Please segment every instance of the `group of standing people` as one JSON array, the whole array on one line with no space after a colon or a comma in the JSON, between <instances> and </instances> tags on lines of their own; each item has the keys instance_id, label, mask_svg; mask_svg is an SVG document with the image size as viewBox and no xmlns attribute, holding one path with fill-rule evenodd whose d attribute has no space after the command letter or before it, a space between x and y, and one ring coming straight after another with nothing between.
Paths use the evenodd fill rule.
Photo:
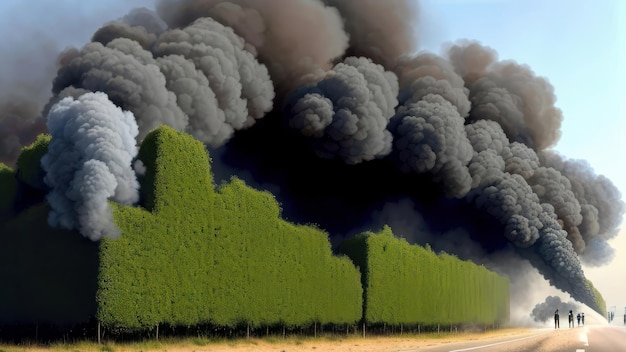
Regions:
<instances>
[{"instance_id":1,"label":"group of standing people","mask_svg":"<svg viewBox=\"0 0 626 352\"><path fill-rule=\"evenodd\" d=\"M571 309L568 314L568 327L574 327L574 317L573 312ZM559 311L557 308L554 315L555 329L560 327L559 315ZM584 325L584 313L578 313L576 317L578 324L578 326L580 326L582 321L582 325Z\"/></svg>"}]
</instances>

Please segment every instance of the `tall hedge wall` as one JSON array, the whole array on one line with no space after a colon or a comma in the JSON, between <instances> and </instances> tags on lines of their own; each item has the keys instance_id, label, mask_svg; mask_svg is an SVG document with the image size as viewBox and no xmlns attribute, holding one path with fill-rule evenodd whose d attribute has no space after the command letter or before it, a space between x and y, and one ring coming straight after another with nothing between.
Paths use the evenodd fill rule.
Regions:
<instances>
[{"instance_id":1,"label":"tall hedge wall","mask_svg":"<svg viewBox=\"0 0 626 352\"><path fill-rule=\"evenodd\" d=\"M591 288L592 292L593 292L596 304L600 311L599 313L603 314L603 316L606 316L607 312L606 302L600 292L598 291L590 280L586 280L586 283L589 288Z\"/></svg>"},{"instance_id":2,"label":"tall hedge wall","mask_svg":"<svg viewBox=\"0 0 626 352\"><path fill-rule=\"evenodd\" d=\"M59 325L70 325L87 322L93 317L96 310L95 296L97 287L98 259L98 244L83 237L78 232L51 228L47 225L47 217L50 210L46 203L42 203L23 212L17 217L0 225L0 324L49 323Z\"/></svg>"},{"instance_id":3,"label":"tall hedge wall","mask_svg":"<svg viewBox=\"0 0 626 352\"><path fill-rule=\"evenodd\" d=\"M125 329L153 327L159 324L192 325L203 323L231 326L242 323L255 326L276 324L299 325L313 322L330 323L356 322L361 316L361 297L360 274L349 259L333 256L327 234L316 228L291 224L281 219L279 206L271 194L253 190L237 179L214 190L207 154L202 144L186 134L161 126L144 140L138 156L147 168L142 180L144 208L115 206L114 217L123 234L121 238L113 240L106 239L101 242L97 319L107 326Z\"/></svg>"},{"instance_id":4,"label":"tall hedge wall","mask_svg":"<svg viewBox=\"0 0 626 352\"><path fill-rule=\"evenodd\" d=\"M51 139L51 135L47 134L39 134L33 144L23 147L18 158L17 164L18 168L18 176L21 182L35 189L43 190L48 189L44 182L45 171L41 165L41 159L47 152L49 143Z\"/></svg>"},{"instance_id":5,"label":"tall hedge wall","mask_svg":"<svg viewBox=\"0 0 626 352\"><path fill-rule=\"evenodd\" d=\"M15 174L13 170L4 163L0 163L0 223L5 219L14 216L13 210L15 199L17 192L17 182Z\"/></svg>"},{"instance_id":6,"label":"tall hedge wall","mask_svg":"<svg viewBox=\"0 0 626 352\"><path fill-rule=\"evenodd\" d=\"M429 249L414 245L394 236L390 228L386 227L378 234L364 233L343 242L339 249L343 253L347 254L361 270L363 286L365 290L364 303L364 320L371 323L404 324L416 323L429 324L450 324L476 322L486 324L505 321L509 319L509 280L482 267L446 254L437 255Z\"/></svg>"},{"instance_id":7,"label":"tall hedge wall","mask_svg":"<svg viewBox=\"0 0 626 352\"><path fill-rule=\"evenodd\" d=\"M41 156L46 153L50 135L40 135L32 145L23 147L17 163L18 167L15 172L0 162L0 324L22 324L35 323L65 325L88 322L94 315L96 308L95 296L97 284L98 262L98 245L81 236L78 232L51 228L47 222L49 207L44 200L43 170L40 165Z\"/></svg>"},{"instance_id":8,"label":"tall hedge wall","mask_svg":"<svg viewBox=\"0 0 626 352\"><path fill-rule=\"evenodd\" d=\"M379 234L365 233L345 241L340 248L341 256L332 255L327 234L315 227L292 224L280 218L280 207L271 194L252 189L236 178L218 187L213 184L208 157L202 144L185 134L162 126L144 139L139 155L147 170L141 178L142 205L135 207L113 205L116 222L124 233L120 239L92 243L76 232L50 228L47 224L48 205L43 201L45 194L40 158L46 151L51 136L43 135L22 150L16 172L0 162L0 324L29 323L48 323L67 325L89 321L95 315L104 325L124 329L150 328L162 323L187 326L204 323L232 326L238 324L262 325L281 324L295 326L313 322L330 323L355 322L363 317L367 322L397 324L409 323L450 324L469 322L489 323L507 320L509 312L508 280L471 263L410 244L393 236L388 227ZM594 291L599 308L606 312L606 305L600 293L588 282Z\"/></svg>"}]
</instances>

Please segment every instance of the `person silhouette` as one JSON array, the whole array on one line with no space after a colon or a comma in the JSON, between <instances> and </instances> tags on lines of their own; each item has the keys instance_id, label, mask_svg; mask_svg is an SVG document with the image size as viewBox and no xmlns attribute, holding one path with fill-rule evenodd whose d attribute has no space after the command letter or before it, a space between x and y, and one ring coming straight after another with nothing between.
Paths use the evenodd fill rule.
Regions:
<instances>
[{"instance_id":1,"label":"person silhouette","mask_svg":"<svg viewBox=\"0 0 626 352\"><path fill-rule=\"evenodd\" d=\"M571 310L569 310L568 317L568 327L574 327L573 315L573 311Z\"/></svg>"},{"instance_id":2,"label":"person silhouette","mask_svg":"<svg viewBox=\"0 0 626 352\"><path fill-rule=\"evenodd\" d=\"M581 322L584 327L585 322L585 318L584 311L581 315Z\"/></svg>"},{"instance_id":3,"label":"person silhouette","mask_svg":"<svg viewBox=\"0 0 626 352\"><path fill-rule=\"evenodd\" d=\"M580 326L581 320L581 315L579 312L577 315L577 322L578 326Z\"/></svg>"},{"instance_id":4,"label":"person silhouette","mask_svg":"<svg viewBox=\"0 0 626 352\"><path fill-rule=\"evenodd\" d=\"M558 328L560 328L559 315L559 311L557 308L554 314L555 329Z\"/></svg>"}]
</instances>

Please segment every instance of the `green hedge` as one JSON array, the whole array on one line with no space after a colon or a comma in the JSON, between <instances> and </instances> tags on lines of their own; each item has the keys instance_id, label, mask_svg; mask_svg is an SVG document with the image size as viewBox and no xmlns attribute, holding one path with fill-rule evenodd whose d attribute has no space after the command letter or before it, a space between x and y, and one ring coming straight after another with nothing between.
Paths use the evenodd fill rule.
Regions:
<instances>
[{"instance_id":1,"label":"green hedge","mask_svg":"<svg viewBox=\"0 0 626 352\"><path fill-rule=\"evenodd\" d=\"M3 163L0 163L0 224L4 220L14 216L14 212L13 211L15 199L17 192L17 182L15 174L13 170L9 167Z\"/></svg>"},{"instance_id":2,"label":"green hedge","mask_svg":"<svg viewBox=\"0 0 626 352\"><path fill-rule=\"evenodd\" d=\"M43 173L40 163L41 156L46 152L49 139L48 135L40 135L32 145L23 148L17 161L18 168L16 172L0 162L0 324L31 323L49 323L62 325L86 322L93 317L96 309L95 296L97 285L98 259L98 245L82 237L78 232L50 228L46 222L50 208L43 200L44 193L38 190L43 188ZM18 206L28 206L26 210L18 212Z\"/></svg>"},{"instance_id":3,"label":"green hedge","mask_svg":"<svg viewBox=\"0 0 626 352\"><path fill-rule=\"evenodd\" d=\"M189 326L204 323L228 326L247 324L254 326L275 324L300 325L313 322L328 323L356 322L361 316L361 296L360 275L349 259L333 256L327 234L316 228L291 224L281 219L279 206L271 194L253 190L236 178L215 190L210 171L208 157L203 145L190 136L162 126L149 135L142 144L139 155L147 170L141 181L145 208L114 206L114 217L124 236L118 239L101 241L97 319L107 326L122 329L150 328L162 324Z\"/></svg>"},{"instance_id":4,"label":"green hedge","mask_svg":"<svg viewBox=\"0 0 626 352\"><path fill-rule=\"evenodd\" d=\"M506 321L509 317L509 283L507 279L474 264L446 254L437 255L429 249L410 244L403 239L395 237L389 227L385 227L380 234L364 233L343 242L338 250L348 255L361 270L364 290L364 320L369 323L383 323L395 325L420 323L426 325L468 323L472 322L486 324Z\"/></svg>"},{"instance_id":5,"label":"green hedge","mask_svg":"<svg viewBox=\"0 0 626 352\"><path fill-rule=\"evenodd\" d=\"M318 229L308 226L298 226L279 219L280 210L277 203L271 194L251 189L238 179L233 179L231 183L221 187L216 208L220 223L217 233L220 249L216 253L221 261L225 261L236 271L237 275L221 275L222 285L232 289L231 295L242 298L218 305L225 323L239 316L254 324L283 323L287 325L301 325L314 322L329 323L357 322L361 315L361 296L360 275L348 258L338 258L332 255L328 235Z\"/></svg>"},{"instance_id":6,"label":"green hedge","mask_svg":"<svg viewBox=\"0 0 626 352\"><path fill-rule=\"evenodd\" d=\"M49 143L51 139L51 135L47 134L40 134L31 145L23 147L18 158L17 164L18 168L18 176L21 182L35 189L41 190L45 190L47 187L44 182L45 171L41 165L41 159L47 152Z\"/></svg>"},{"instance_id":7,"label":"green hedge","mask_svg":"<svg viewBox=\"0 0 626 352\"><path fill-rule=\"evenodd\" d=\"M97 287L98 259L98 244L81 236L78 232L51 228L47 224L47 217L50 209L45 203L30 208L12 220L0 225L0 324L29 323L48 323L64 325L87 322L93 317L96 310L95 296Z\"/></svg>"},{"instance_id":8,"label":"green hedge","mask_svg":"<svg viewBox=\"0 0 626 352\"><path fill-rule=\"evenodd\" d=\"M192 138L167 128L159 128L145 138L138 156L144 163L146 171L142 181L142 192L147 210L138 207L114 206L114 217L123 234L121 238L101 241L99 288L97 296L98 306L98 320L106 325L123 329L133 329L151 327L164 323L187 326L201 323L207 320L209 304L205 290L211 281L210 273L207 269L209 240L213 237L211 214L212 179L208 166L208 159L203 146Z\"/></svg>"},{"instance_id":9,"label":"green hedge","mask_svg":"<svg viewBox=\"0 0 626 352\"><path fill-rule=\"evenodd\" d=\"M439 254L396 238L388 227L379 234L365 233L343 242L339 256L332 253L327 233L313 226L296 225L282 219L280 206L270 193L253 190L236 177L217 187L213 183L208 156L203 145L186 134L162 126L149 134L142 144L139 155L147 170L141 178L142 203L136 207L113 205L115 221L124 233L121 238L93 243L75 232L50 228L47 224L48 206L43 202L15 215L15 201L30 193L41 193L43 176L39 160L46 150L50 137L44 134L21 152L16 172L0 162L0 323L42 323L71 324L87 321L95 315L104 326L127 330L152 328L160 324L187 326L208 323L232 327L239 324L301 326L312 323L352 323L362 319L366 322L392 324L423 324L490 323L507 321L509 313L509 280L483 268L446 254ZM606 313L606 305L600 293L588 282L595 294L598 307ZM42 202L38 194L32 195L27 205Z\"/></svg>"},{"instance_id":10,"label":"green hedge","mask_svg":"<svg viewBox=\"0 0 626 352\"><path fill-rule=\"evenodd\" d=\"M587 280L586 281L587 286L591 289L594 295L595 301L596 304L599 309L599 313L603 314L603 316L606 316L607 314L606 302L601 294L595 287L591 281Z\"/></svg>"}]
</instances>

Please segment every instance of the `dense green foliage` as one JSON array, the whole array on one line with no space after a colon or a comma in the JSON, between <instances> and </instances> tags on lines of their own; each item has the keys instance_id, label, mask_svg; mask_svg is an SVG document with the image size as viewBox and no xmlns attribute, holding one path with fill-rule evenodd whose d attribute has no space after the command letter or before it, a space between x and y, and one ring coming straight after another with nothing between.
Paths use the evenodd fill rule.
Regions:
<instances>
[{"instance_id":1,"label":"dense green foliage","mask_svg":"<svg viewBox=\"0 0 626 352\"><path fill-rule=\"evenodd\" d=\"M189 326L204 323L229 326L245 323L253 326L278 324L301 325L314 322L329 323L348 323L360 320L362 292L359 273L348 258L339 258L332 254L327 234L316 228L291 224L281 219L279 206L271 194L251 189L237 179L214 190L207 154L202 144L190 136L163 126L149 135L142 144L139 155L146 168L142 181L143 196L145 209L116 206L114 212L116 222L123 232L122 238L101 241L97 319L107 326L125 329L153 327L162 324Z\"/></svg>"},{"instance_id":2,"label":"dense green foliage","mask_svg":"<svg viewBox=\"0 0 626 352\"><path fill-rule=\"evenodd\" d=\"M115 206L114 217L124 235L119 239L102 241L100 255L101 264L98 296L98 319L106 325L124 328L152 327L165 322L177 325L193 325L203 321L199 318L206 315L207 297L201 292L212 279L204 266L209 257L204 255L205 239L212 235L210 228L210 209L211 181L206 154L201 145L188 138L178 138L174 132L166 129L160 129L147 136L138 155L147 168L142 186L143 194L148 209Z\"/></svg>"},{"instance_id":3,"label":"dense green foliage","mask_svg":"<svg viewBox=\"0 0 626 352\"><path fill-rule=\"evenodd\" d=\"M591 289L594 295L596 305L600 310L599 314L600 313L604 315L602 316L606 316L607 310L605 301L603 297L599 291L595 288L591 281L587 280L586 282L587 286Z\"/></svg>"},{"instance_id":4,"label":"dense green foliage","mask_svg":"<svg viewBox=\"0 0 626 352\"><path fill-rule=\"evenodd\" d=\"M94 299L97 287L98 257L98 245L82 237L78 232L51 228L47 221L49 206L43 201L45 193L35 188L43 184L43 176L40 164L40 159L47 149L49 138L41 135L33 145L23 148L18 161L18 168L16 173L0 162L0 324L31 323L49 323L61 325L68 325L88 321L93 318L96 307Z\"/></svg>"},{"instance_id":5,"label":"dense green foliage","mask_svg":"<svg viewBox=\"0 0 626 352\"><path fill-rule=\"evenodd\" d=\"M9 167L3 163L0 163L0 223L4 219L6 219L13 216L13 211L16 193L17 193L17 182L15 174L13 170Z\"/></svg>"},{"instance_id":6,"label":"dense green foliage","mask_svg":"<svg viewBox=\"0 0 626 352\"><path fill-rule=\"evenodd\" d=\"M509 283L507 279L474 264L446 254L437 255L428 248L413 245L393 235L390 228L385 227L380 234L364 233L345 241L338 249L349 256L361 270L363 276L364 298L364 319L371 323L384 323L397 325L408 323L422 323L427 325L464 323L471 322L486 324L506 321L509 317Z\"/></svg>"},{"instance_id":7,"label":"dense green foliage","mask_svg":"<svg viewBox=\"0 0 626 352\"><path fill-rule=\"evenodd\" d=\"M332 254L327 234L311 226L298 226L279 219L279 207L271 194L247 188L241 180L233 179L230 184L222 186L218 195L215 210L220 224L216 234L220 247L217 251L232 269L231 276L225 269L219 273L222 287L238 287L240 292L232 292L237 297L241 297L242 301L233 300L220 306L221 316L233 318L237 316L248 316L247 321L257 324L283 323L287 325L301 325L313 322L330 323L357 322L361 316L361 297L360 274L348 258L338 258ZM233 316L234 311L240 312Z\"/></svg>"},{"instance_id":8,"label":"dense green foliage","mask_svg":"<svg viewBox=\"0 0 626 352\"><path fill-rule=\"evenodd\" d=\"M21 182L33 188L42 190L47 188L44 182L45 171L41 165L41 158L46 154L51 137L49 134L40 134L32 144L23 148L22 149L17 161L18 171L18 176Z\"/></svg>"},{"instance_id":9,"label":"dense green foliage","mask_svg":"<svg viewBox=\"0 0 626 352\"><path fill-rule=\"evenodd\" d=\"M93 316L96 309L94 297L96 293L98 265L98 244L83 237L75 231L50 228L47 223L49 207L43 203L23 212L16 218L0 225L0 324L25 323L50 323L66 325L89 321Z\"/></svg>"}]
</instances>

